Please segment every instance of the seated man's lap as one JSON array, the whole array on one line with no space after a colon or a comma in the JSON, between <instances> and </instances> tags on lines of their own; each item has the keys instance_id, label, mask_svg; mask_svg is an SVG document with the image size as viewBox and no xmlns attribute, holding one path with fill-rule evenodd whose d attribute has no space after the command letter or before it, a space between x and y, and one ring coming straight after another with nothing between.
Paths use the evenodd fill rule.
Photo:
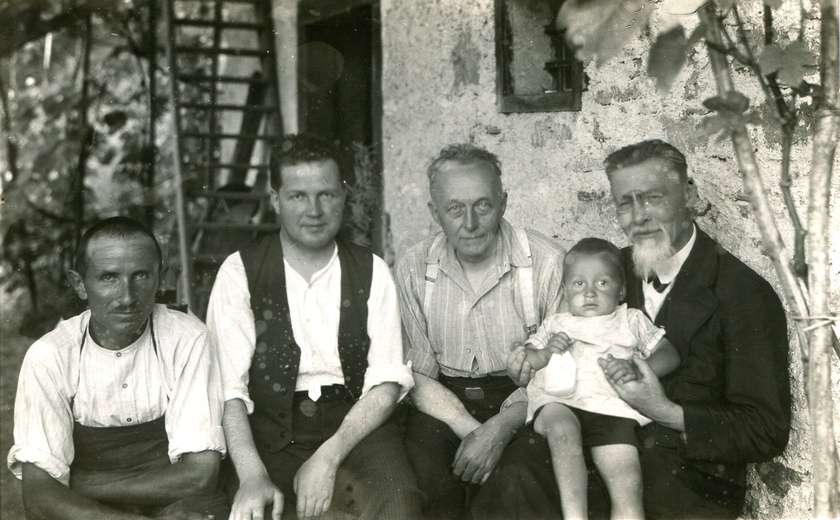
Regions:
<instances>
[{"instance_id":1,"label":"seated man's lap","mask_svg":"<svg viewBox=\"0 0 840 520\"><path fill-rule=\"evenodd\" d=\"M504 451L495 468L488 479L471 501L471 511L474 518L500 519L509 518L531 519L557 517L561 514L559 493L555 481L549 449L545 438L534 431L533 426L526 426L519 430Z\"/></svg>"},{"instance_id":2,"label":"seated man's lap","mask_svg":"<svg viewBox=\"0 0 840 520\"><path fill-rule=\"evenodd\" d=\"M445 423L411 407L407 413L405 439L405 450L419 486L426 498L425 509L430 518L457 518L463 515L467 488L453 472L452 465L455 455L460 444L460 440Z\"/></svg>"},{"instance_id":3,"label":"seated man's lap","mask_svg":"<svg viewBox=\"0 0 840 520\"><path fill-rule=\"evenodd\" d=\"M337 472L332 502L327 518L352 518L356 517L383 518L410 518L420 508L420 492L406 456L399 428L389 420L358 443L342 463ZM284 518L294 518L296 499L294 488L294 478L299 469L317 451L318 445L297 441L276 452L261 456L271 479L284 494Z\"/></svg>"},{"instance_id":4,"label":"seated man's lap","mask_svg":"<svg viewBox=\"0 0 840 520\"><path fill-rule=\"evenodd\" d=\"M745 489L699 470L683 458L675 448L648 443L644 443L640 451L643 475L645 514L650 518L735 518L739 516L744 501Z\"/></svg>"}]
</instances>

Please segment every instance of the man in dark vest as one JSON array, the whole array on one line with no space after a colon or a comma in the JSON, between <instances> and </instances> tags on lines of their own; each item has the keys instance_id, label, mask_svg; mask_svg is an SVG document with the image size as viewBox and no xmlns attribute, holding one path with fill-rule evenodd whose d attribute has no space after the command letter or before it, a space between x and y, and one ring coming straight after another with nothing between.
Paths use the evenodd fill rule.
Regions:
<instances>
[{"instance_id":1,"label":"man in dark vest","mask_svg":"<svg viewBox=\"0 0 840 520\"><path fill-rule=\"evenodd\" d=\"M364 518L417 518L421 496L403 450L399 430L388 419L396 404L414 384L409 367L404 364L396 290L385 262L365 249L336 239L342 220L346 191L340 172L341 158L333 147L310 136L287 136L272 149L272 203L281 225L280 233L267 235L228 257L220 268L210 297L207 319L222 371L225 406L223 423L239 485L233 502L232 519L262 519L269 508L273 519L316 516L339 509Z\"/></svg>"},{"instance_id":2,"label":"man in dark vest","mask_svg":"<svg viewBox=\"0 0 840 520\"><path fill-rule=\"evenodd\" d=\"M89 310L63 321L29 348L20 371L15 407L14 445L8 455L9 468L22 479L24 505L29 518L130 520L150 517L189 520L227 517L227 500L216 488L219 460L226 447L221 426L222 398L217 368L213 363L205 326L195 317L154 303L161 263L161 250L153 234L136 221L120 216L97 222L82 236L71 280L78 295L89 303Z\"/></svg>"}]
</instances>

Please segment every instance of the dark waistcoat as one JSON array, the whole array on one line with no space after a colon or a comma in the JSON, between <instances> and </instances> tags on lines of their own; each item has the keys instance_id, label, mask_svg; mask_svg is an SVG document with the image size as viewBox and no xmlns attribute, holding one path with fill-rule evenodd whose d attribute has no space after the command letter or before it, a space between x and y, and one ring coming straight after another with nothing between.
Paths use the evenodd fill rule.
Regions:
<instances>
[{"instance_id":1,"label":"dark waistcoat","mask_svg":"<svg viewBox=\"0 0 840 520\"><path fill-rule=\"evenodd\" d=\"M300 348L296 343L293 334L286 288L282 247L279 237L275 234L263 237L240 251L248 282L251 307L254 314L256 333L256 347L249 374L249 393L254 403L254 412L249 418L255 442L259 451L279 451L292 440L292 408L300 357ZM341 300L338 336L338 350L346 388L355 400L361 395L370 341L367 331L368 305L372 275L372 255L367 249L348 243L338 242L338 254L341 270Z\"/></svg>"}]
</instances>

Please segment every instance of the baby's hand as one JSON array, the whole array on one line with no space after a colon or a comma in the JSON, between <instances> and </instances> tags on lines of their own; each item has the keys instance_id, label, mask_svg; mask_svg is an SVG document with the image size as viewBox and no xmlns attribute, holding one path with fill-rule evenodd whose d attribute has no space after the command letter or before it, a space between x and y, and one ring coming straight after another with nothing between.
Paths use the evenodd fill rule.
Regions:
<instances>
[{"instance_id":1,"label":"baby's hand","mask_svg":"<svg viewBox=\"0 0 840 520\"><path fill-rule=\"evenodd\" d=\"M551 350L554 353L562 353L568 350L572 345L572 341L567 334L560 332L552 335L549 339L547 343L546 348Z\"/></svg>"},{"instance_id":2,"label":"baby's hand","mask_svg":"<svg viewBox=\"0 0 840 520\"><path fill-rule=\"evenodd\" d=\"M632 360L616 358L612 356L609 356L601 365L608 379L615 384L622 384L640 379L640 375L637 370Z\"/></svg>"}]
</instances>

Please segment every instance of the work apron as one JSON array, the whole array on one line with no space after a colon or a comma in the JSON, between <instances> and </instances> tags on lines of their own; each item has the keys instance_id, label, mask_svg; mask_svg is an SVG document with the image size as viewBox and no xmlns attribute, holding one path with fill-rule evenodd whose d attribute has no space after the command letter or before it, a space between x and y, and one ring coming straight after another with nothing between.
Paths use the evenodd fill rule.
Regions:
<instances>
[{"instance_id":1,"label":"work apron","mask_svg":"<svg viewBox=\"0 0 840 520\"><path fill-rule=\"evenodd\" d=\"M168 436L165 430L165 415L147 422L129 426L95 427L74 423L73 438L75 454L71 469L71 476L73 471L97 472L128 471L140 473L166 467L170 464L168 452ZM227 518L228 512L227 501L223 494L216 493L184 497L169 505L142 505L126 503L109 503L112 507L128 512L150 516L169 514L179 511L212 514L217 518ZM150 316L150 330L155 357L158 358L158 349L152 316ZM86 326L80 346L79 378L81 378L81 358L88 332ZM71 398L71 411L74 404Z\"/></svg>"}]
</instances>

